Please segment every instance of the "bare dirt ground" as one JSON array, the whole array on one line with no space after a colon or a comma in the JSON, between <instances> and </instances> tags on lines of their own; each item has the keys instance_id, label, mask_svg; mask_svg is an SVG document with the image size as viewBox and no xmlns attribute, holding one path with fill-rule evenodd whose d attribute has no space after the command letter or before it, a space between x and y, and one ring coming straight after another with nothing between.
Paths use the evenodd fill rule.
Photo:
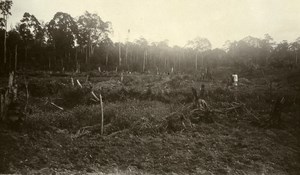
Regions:
<instances>
[{"instance_id":1,"label":"bare dirt ground","mask_svg":"<svg viewBox=\"0 0 300 175\"><path fill-rule=\"evenodd\" d=\"M286 75L270 74L266 73L262 76L241 74L239 87L236 93L237 101L234 97L234 89L227 88L224 72L219 78L212 81L200 80L197 76L177 74L173 75L125 74L122 82L118 73L91 73L89 83L85 83L85 75L73 76L83 84L83 88L71 86L70 76L50 76L40 73L29 75L30 111L27 115L25 121L20 124L0 125L0 173L41 174L208 174L296 174L300 173L299 110L299 72L292 72ZM209 106L214 112L209 116L191 112L193 99L191 86L199 90L200 84L205 84L208 92L205 99ZM283 123L278 127L270 126L268 121L273 99L278 96L285 96L288 104L282 113ZM104 134L101 136L99 127L90 130L84 127L91 126L98 126L101 122L101 111L99 103L92 100L91 89L97 96L102 93L104 105ZM19 99L24 101L24 86L20 82ZM270 95L268 80L273 80L273 91ZM51 102L65 109L63 110L54 107ZM1 83L5 84L5 79L1 79ZM198 120L191 120L196 116ZM208 116L212 120L205 120Z\"/></svg>"}]
</instances>

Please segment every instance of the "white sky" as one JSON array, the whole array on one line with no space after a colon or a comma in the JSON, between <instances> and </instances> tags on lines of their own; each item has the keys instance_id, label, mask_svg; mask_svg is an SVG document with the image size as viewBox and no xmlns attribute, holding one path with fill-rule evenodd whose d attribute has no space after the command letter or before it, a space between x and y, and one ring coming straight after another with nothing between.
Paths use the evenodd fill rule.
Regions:
<instances>
[{"instance_id":1,"label":"white sky","mask_svg":"<svg viewBox=\"0 0 300 175\"><path fill-rule=\"evenodd\" d=\"M261 38L268 32L275 40L279 42L285 39L289 41L293 41L300 36L300 0L13 0L12 15L9 19L9 24L13 25L21 19L24 12L28 12L34 15L40 20L47 22L53 17L56 12L60 11L69 13L74 17L80 16L86 10L90 12L95 12L105 21L111 21L113 26L114 33L113 40L118 42L119 38L123 42L127 36L128 29L132 30L128 39L132 41L142 36L151 41L161 41L167 39L170 41L170 45L176 44L182 46L188 41L198 36L207 38L212 42L213 48L222 46L226 40L239 40L249 35Z\"/></svg>"}]
</instances>

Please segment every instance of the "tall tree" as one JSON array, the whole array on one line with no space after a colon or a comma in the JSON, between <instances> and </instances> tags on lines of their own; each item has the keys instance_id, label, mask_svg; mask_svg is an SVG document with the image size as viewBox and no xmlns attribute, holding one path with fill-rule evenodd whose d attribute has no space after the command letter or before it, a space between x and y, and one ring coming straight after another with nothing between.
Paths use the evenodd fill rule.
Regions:
<instances>
[{"instance_id":1,"label":"tall tree","mask_svg":"<svg viewBox=\"0 0 300 175\"><path fill-rule=\"evenodd\" d=\"M272 53L272 59L273 57L272 64L273 66L278 67L278 68L283 67L289 64L290 64L290 56L289 43L285 40L284 40L278 44L277 45Z\"/></svg>"},{"instance_id":2,"label":"tall tree","mask_svg":"<svg viewBox=\"0 0 300 175\"><path fill-rule=\"evenodd\" d=\"M8 32L7 44L8 46L10 59L9 60L9 68L13 67L12 66L12 63L14 63L14 71L18 70L17 69L18 59L17 60L18 56L18 45L20 45L21 39L19 32L17 30L13 29ZM12 56L14 56L14 61L12 61Z\"/></svg>"},{"instance_id":3,"label":"tall tree","mask_svg":"<svg viewBox=\"0 0 300 175\"><path fill-rule=\"evenodd\" d=\"M144 72L146 68L147 60L147 53L148 41L144 38L143 37L139 38L137 41L136 39L136 43L139 47L143 55L143 62L142 71Z\"/></svg>"},{"instance_id":4,"label":"tall tree","mask_svg":"<svg viewBox=\"0 0 300 175\"><path fill-rule=\"evenodd\" d=\"M101 42L105 45L106 58L105 56L105 62L106 68L108 65L109 57L109 53L112 49L109 48L114 47L113 42L110 38L106 38L106 39Z\"/></svg>"},{"instance_id":5,"label":"tall tree","mask_svg":"<svg viewBox=\"0 0 300 175\"><path fill-rule=\"evenodd\" d=\"M274 42L272 37L268 34L265 34L264 37L265 38L261 40L262 56L263 57L265 57L265 61L267 65L268 63L269 58L271 55L271 53L275 45L275 42Z\"/></svg>"},{"instance_id":6,"label":"tall tree","mask_svg":"<svg viewBox=\"0 0 300 175\"><path fill-rule=\"evenodd\" d=\"M90 13L86 10L85 14L80 16L77 21L78 25L79 32L78 43L83 47L86 49L86 57L85 62L88 63L88 59L92 54L93 56L94 49L97 45L98 47L100 43L107 38L108 38L108 34L112 32L111 23L107 21L105 23L97 14L93 13Z\"/></svg>"},{"instance_id":7,"label":"tall tree","mask_svg":"<svg viewBox=\"0 0 300 175\"><path fill-rule=\"evenodd\" d=\"M24 59L25 64L27 64L28 50L29 46L33 44L35 42L42 43L43 41L44 36L44 32L42 27L40 23L35 16L30 14L27 12L25 12L22 19L19 21L21 22L19 26L18 25L18 30L20 34L22 40L24 44L25 52L25 61Z\"/></svg>"},{"instance_id":8,"label":"tall tree","mask_svg":"<svg viewBox=\"0 0 300 175\"><path fill-rule=\"evenodd\" d=\"M74 48L75 44L75 39L77 38L78 34L78 28L76 23L72 17L69 14L61 12L57 12L47 26L49 39L49 42L52 43L56 52L56 58L60 60L61 64L61 70L64 70L64 60L68 57L66 56L70 56L71 49Z\"/></svg>"},{"instance_id":9,"label":"tall tree","mask_svg":"<svg viewBox=\"0 0 300 175\"><path fill-rule=\"evenodd\" d=\"M6 41L7 35L6 37L7 29L7 21L8 15L11 15L10 9L11 9L13 2L12 4L12 0L5 0L0 2L0 9L1 13L3 16L4 17L0 17L0 28L3 29L4 29L4 48L3 46L4 51L3 60L4 64L6 64Z\"/></svg>"},{"instance_id":10,"label":"tall tree","mask_svg":"<svg viewBox=\"0 0 300 175\"><path fill-rule=\"evenodd\" d=\"M161 62L161 59L164 58L164 63L159 65L164 65L163 66L163 67L165 70L166 72L167 70L167 55L169 48L169 41L167 40L163 40L165 41L161 41L157 43L158 50L159 54L159 62ZM157 65L158 68L160 66L158 65Z\"/></svg>"},{"instance_id":11,"label":"tall tree","mask_svg":"<svg viewBox=\"0 0 300 175\"><path fill-rule=\"evenodd\" d=\"M298 37L295 42L290 43L290 49L293 53L294 51L295 57L295 66L299 65L298 64L298 56L300 49L300 37Z\"/></svg>"},{"instance_id":12,"label":"tall tree","mask_svg":"<svg viewBox=\"0 0 300 175\"><path fill-rule=\"evenodd\" d=\"M195 61L195 68L197 71L198 67L198 53L202 54L201 55L202 61L202 66L204 66L204 61L203 63L204 58L203 53L204 51L211 50L211 46L212 48L210 41L206 38L198 37L193 40L189 41L188 40L187 47L189 47L195 50L196 54Z\"/></svg>"}]
</instances>

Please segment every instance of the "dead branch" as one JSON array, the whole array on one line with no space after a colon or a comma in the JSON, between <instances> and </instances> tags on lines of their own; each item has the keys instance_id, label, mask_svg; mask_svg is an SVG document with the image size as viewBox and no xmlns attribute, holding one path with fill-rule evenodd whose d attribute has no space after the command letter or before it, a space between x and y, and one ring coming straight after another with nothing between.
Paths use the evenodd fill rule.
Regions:
<instances>
[{"instance_id":1,"label":"dead branch","mask_svg":"<svg viewBox=\"0 0 300 175\"><path fill-rule=\"evenodd\" d=\"M248 109L245 107L244 108L248 115L250 115L256 119L258 122L259 120L259 118L255 115Z\"/></svg>"},{"instance_id":2,"label":"dead branch","mask_svg":"<svg viewBox=\"0 0 300 175\"><path fill-rule=\"evenodd\" d=\"M128 129L123 129L125 130L120 130L112 133L106 136L109 137L113 137L118 134L123 132L127 132L130 130Z\"/></svg>"},{"instance_id":3,"label":"dead branch","mask_svg":"<svg viewBox=\"0 0 300 175\"><path fill-rule=\"evenodd\" d=\"M95 99L99 102L100 100L96 95L93 90L92 92L91 90L91 93Z\"/></svg>"},{"instance_id":4,"label":"dead branch","mask_svg":"<svg viewBox=\"0 0 300 175\"><path fill-rule=\"evenodd\" d=\"M63 110L65 109L61 107L52 102L50 102L50 104L57 108L61 110Z\"/></svg>"},{"instance_id":5,"label":"dead branch","mask_svg":"<svg viewBox=\"0 0 300 175\"><path fill-rule=\"evenodd\" d=\"M229 112L233 110L235 110L242 107L242 105L236 105L238 106L234 106L229 108L225 108L224 111L225 112Z\"/></svg>"},{"instance_id":6,"label":"dead branch","mask_svg":"<svg viewBox=\"0 0 300 175\"><path fill-rule=\"evenodd\" d=\"M98 101L94 100L96 99L91 98L90 100L96 103L100 101Z\"/></svg>"},{"instance_id":7,"label":"dead branch","mask_svg":"<svg viewBox=\"0 0 300 175\"><path fill-rule=\"evenodd\" d=\"M80 87L80 88L84 88L83 87L79 80L77 79L76 81L77 83Z\"/></svg>"},{"instance_id":8,"label":"dead branch","mask_svg":"<svg viewBox=\"0 0 300 175\"><path fill-rule=\"evenodd\" d=\"M74 80L72 76L71 78L71 84L73 88L74 86Z\"/></svg>"}]
</instances>

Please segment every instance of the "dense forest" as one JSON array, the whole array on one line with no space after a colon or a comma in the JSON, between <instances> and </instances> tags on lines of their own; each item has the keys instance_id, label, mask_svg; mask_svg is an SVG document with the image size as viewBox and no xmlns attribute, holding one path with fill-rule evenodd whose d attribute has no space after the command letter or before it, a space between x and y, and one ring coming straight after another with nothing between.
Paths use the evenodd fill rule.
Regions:
<instances>
[{"instance_id":1,"label":"dense forest","mask_svg":"<svg viewBox=\"0 0 300 175\"><path fill-rule=\"evenodd\" d=\"M270 66L278 68L283 67L294 68L298 63L298 56L300 48L300 36L293 42L284 41L276 43L269 34L265 34L264 38L259 38L248 36L238 41L226 41L222 49L218 48L213 49L209 39L202 37L196 37L194 40L188 41L184 47L176 46L169 46L168 40L150 43L146 39L142 37L132 42L128 41L124 43L111 41L111 37L113 30L111 22L105 21L97 14L91 13L87 11L82 15L78 17L73 17L69 14L62 12L58 12L54 15L53 19L47 22L42 22L36 17L28 12L24 13L23 18L13 27L8 30L7 23L7 18L11 15L10 10L13 4L11 0L1 1L0 7L2 16L0 26L0 52L1 74L6 73L12 70L29 70L56 71L86 71L99 69L103 71L119 70L143 72L189 72L200 71L206 68L220 66L229 65L238 66L238 68L256 69L262 66Z\"/></svg>"}]
</instances>

